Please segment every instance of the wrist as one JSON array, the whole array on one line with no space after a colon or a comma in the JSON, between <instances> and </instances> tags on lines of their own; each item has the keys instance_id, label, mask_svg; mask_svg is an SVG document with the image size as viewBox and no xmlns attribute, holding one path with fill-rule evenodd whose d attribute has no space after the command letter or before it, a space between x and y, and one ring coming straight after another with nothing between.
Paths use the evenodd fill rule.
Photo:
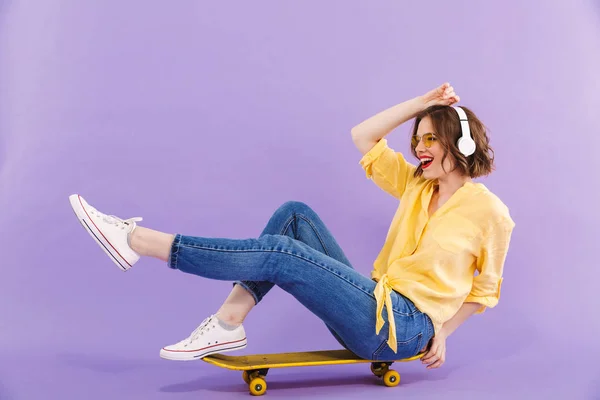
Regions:
<instances>
[{"instance_id":1,"label":"wrist","mask_svg":"<svg viewBox=\"0 0 600 400\"><path fill-rule=\"evenodd\" d=\"M411 101L413 105L414 113L416 114L426 109L427 107L427 103L424 96L422 95L420 96L414 97Z\"/></svg>"},{"instance_id":2,"label":"wrist","mask_svg":"<svg viewBox=\"0 0 600 400\"><path fill-rule=\"evenodd\" d=\"M446 327L442 326L438 332L437 332L436 336L440 337L445 339L449 337L452 332Z\"/></svg>"}]
</instances>

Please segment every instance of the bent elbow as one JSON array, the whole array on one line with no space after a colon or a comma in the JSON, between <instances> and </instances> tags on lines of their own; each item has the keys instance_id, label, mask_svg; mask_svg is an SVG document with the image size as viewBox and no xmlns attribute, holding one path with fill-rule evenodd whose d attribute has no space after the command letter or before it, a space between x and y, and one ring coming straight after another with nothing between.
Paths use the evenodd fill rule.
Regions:
<instances>
[{"instance_id":1,"label":"bent elbow","mask_svg":"<svg viewBox=\"0 0 600 400\"><path fill-rule=\"evenodd\" d=\"M360 135L359 134L359 130L355 127L351 129L351 135L353 142L357 142L355 141L359 140Z\"/></svg>"}]
</instances>

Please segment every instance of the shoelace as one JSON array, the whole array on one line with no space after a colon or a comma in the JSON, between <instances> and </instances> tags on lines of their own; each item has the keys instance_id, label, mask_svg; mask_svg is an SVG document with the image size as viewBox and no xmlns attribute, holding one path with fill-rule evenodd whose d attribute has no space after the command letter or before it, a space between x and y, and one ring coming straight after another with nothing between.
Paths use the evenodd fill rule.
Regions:
<instances>
[{"instance_id":1,"label":"shoelace","mask_svg":"<svg viewBox=\"0 0 600 400\"><path fill-rule=\"evenodd\" d=\"M210 330L210 326L209 326L213 317L214 316L211 316L202 321L202 322L192 333L189 338L190 343L198 338L199 336L204 334L204 332ZM215 327L215 325L212 326Z\"/></svg>"},{"instance_id":2,"label":"shoelace","mask_svg":"<svg viewBox=\"0 0 600 400\"><path fill-rule=\"evenodd\" d=\"M96 215L100 217L107 223L114 225L123 229L130 226L135 226L135 222L143 221L143 218L139 217L130 218L125 220L113 215L108 215L104 214L93 208L92 208L90 212L92 215Z\"/></svg>"}]
</instances>

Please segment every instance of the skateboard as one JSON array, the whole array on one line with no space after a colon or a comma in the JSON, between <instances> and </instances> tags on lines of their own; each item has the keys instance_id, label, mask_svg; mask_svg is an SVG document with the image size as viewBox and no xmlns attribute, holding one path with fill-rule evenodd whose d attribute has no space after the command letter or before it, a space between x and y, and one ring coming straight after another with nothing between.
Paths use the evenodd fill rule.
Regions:
<instances>
[{"instance_id":1,"label":"skateboard","mask_svg":"<svg viewBox=\"0 0 600 400\"><path fill-rule=\"evenodd\" d=\"M269 369L274 368L333 365L365 363L371 363L371 372L376 376L383 379L384 386L392 387L397 386L400 382L400 375L395 370L389 369L393 362L406 362L421 358L424 353L409 358L393 361L373 361L359 358L353 353L347 350L326 350L324 351L298 352L292 353L261 354L242 356L229 356L221 354L212 354L201 359L206 362L227 369L241 371L243 379L249 386L250 394L257 396L263 395L267 389L267 384L265 379Z\"/></svg>"}]
</instances>

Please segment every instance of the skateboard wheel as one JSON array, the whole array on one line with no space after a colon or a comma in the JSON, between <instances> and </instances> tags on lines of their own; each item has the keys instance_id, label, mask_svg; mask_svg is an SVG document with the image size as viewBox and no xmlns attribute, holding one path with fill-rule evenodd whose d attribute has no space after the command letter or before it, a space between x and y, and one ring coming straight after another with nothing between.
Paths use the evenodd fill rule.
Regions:
<instances>
[{"instance_id":1,"label":"skateboard wheel","mask_svg":"<svg viewBox=\"0 0 600 400\"><path fill-rule=\"evenodd\" d=\"M394 370L387 370L383 376L383 379L385 386L392 387L397 386L400 382L400 376L398 372Z\"/></svg>"},{"instance_id":2,"label":"skateboard wheel","mask_svg":"<svg viewBox=\"0 0 600 400\"><path fill-rule=\"evenodd\" d=\"M244 370L242 374L243 380L244 380L246 384L250 384L251 380L248 371Z\"/></svg>"},{"instance_id":3,"label":"skateboard wheel","mask_svg":"<svg viewBox=\"0 0 600 400\"><path fill-rule=\"evenodd\" d=\"M266 381L262 378L261 377L257 377L257 378L252 379L249 385L250 394L257 396L263 395L266 391L267 387Z\"/></svg>"}]
</instances>

